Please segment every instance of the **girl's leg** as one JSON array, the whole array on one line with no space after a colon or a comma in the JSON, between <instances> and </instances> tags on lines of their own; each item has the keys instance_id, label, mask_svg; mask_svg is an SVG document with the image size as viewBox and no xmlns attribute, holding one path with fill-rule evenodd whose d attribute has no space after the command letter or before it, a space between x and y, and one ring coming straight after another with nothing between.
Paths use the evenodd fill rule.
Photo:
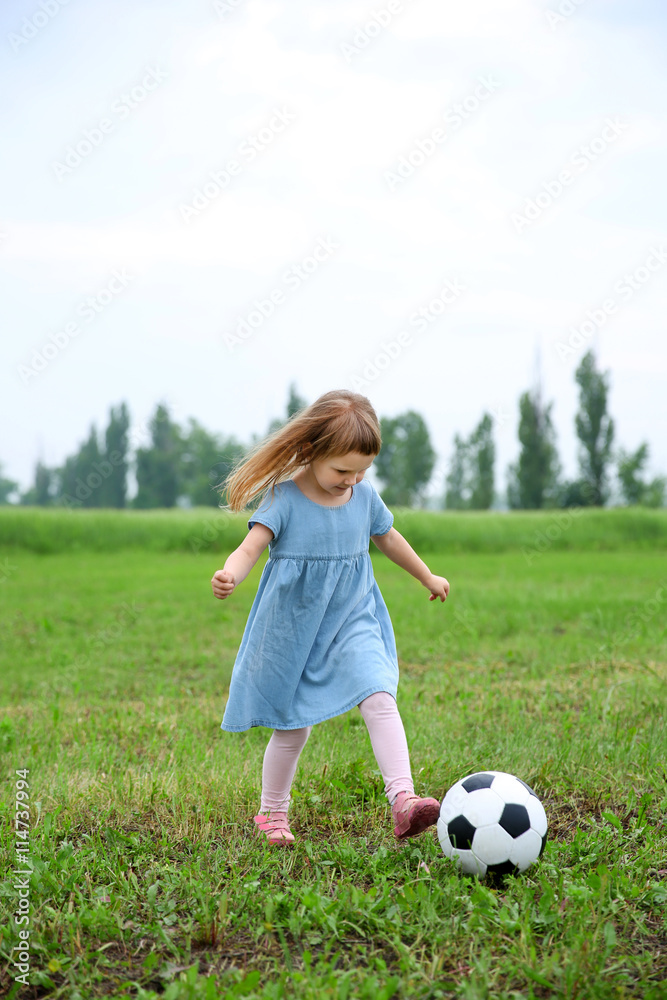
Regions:
<instances>
[{"instance_id":1,"label":"girl's leg","mask_svg":"<svg viewBox=\"0 0 667 1000\"><path fill-rule=\"evenodd\" d=\"M312 726L300 729L290 730L275 730L267 746L264 757L262 778L261 813L287 812L290 800L290 792L300 754L310 735Z\"/></svg>"},{"instance_id":2,"label":"girl's leg","mask_svg":"<svg viewBox=\"0 0 667 1000\"><path fill-rule=\"evenodd\" d=\"M295 730L275 730L266 749L263 762L262 791L260 813L253 818L257 829L271 845L285 845L293 843L295 838L290 829L287 817L291 787L300 754L310 734L312 726Z\"/></svg>"},{"instance_id":3,"label":"girl's leg","mask_svg":"<svg viewBox=\"0 0 667 1000\"><path fill-rule=\"evenodd\" d=\"M395 825L394 832L399 839L416 835L437 822L441 805L436 799L419 797L415 794L404 727L394 698L388 692L377 692L361 702L359 707L369 732L374 753L385 783L385 792L391 804Z\"/></svg>"},{"instance_id":4,"label":"girl's leg","mask_svg":"<svg viewBox=\"0 0 667 1000\"><path fill-rule=\"evenodd\" d=\"M374 754L385 783L385 793L392 805L400 791L407 791L414 795L414 788L410 764L408 747L405 732L395 699L388 692L379 692L370 696L360 703L359 708L367 726Z\"/></svg>"}]
</instances>

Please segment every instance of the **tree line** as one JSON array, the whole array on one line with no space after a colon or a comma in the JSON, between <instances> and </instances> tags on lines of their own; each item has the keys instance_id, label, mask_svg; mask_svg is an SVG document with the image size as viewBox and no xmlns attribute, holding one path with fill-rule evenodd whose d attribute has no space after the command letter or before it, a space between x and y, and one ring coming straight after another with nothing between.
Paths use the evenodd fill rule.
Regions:
<instances>
[{"instance_id":1,"label":"tree line","mask_svg":"<svg viewBox=\"0 0 667 1000\"><path fill-rule=\"evenodd\" d=\"M125 402L110 410L108 425L101 435L93 425L78 450L56 469L37 462L33 486L21 494L16 483L0 476L0 502L43 506L137 508L220 505L220 483L258 440L256 435L248 446L234 437L209 432L191 417L184 428L173 420L165 403L158 404L144 435L145 443L132 449L129 412ZM608 413L609 375L596 370L594 354L587 352L574 375L579 388L579 408L574 421L579 444L579 475L573 480L563 480L552 419L553 403L544 404L539 388L522 394L519 401L519 457L507 470L506 501L510 509L534 509L575 506L604 506L611 497L613 467L616 471L618 498L624 503L657 507L665 504L667 481L663 476L647 480L644 473L650 450L644 441L635 452L614 451L615 425ZM437 458L424 418L413 410L395 417L381 417L382 447L373 468L382 486L381 495L388 505L423 507ZM435 507L456 510L481 510L503 505L495 490L495 451L492 416L486 412L469 436L454 435L453 451ZM269 434L308 404L291 384L284 419L275 419L266 430ZM128 477L132 471L136 480L136 494L128 498Z\"/></svg>"},{"instance_id":2,"label":"tree line","mask_svg":"<svg viewBox=\"0 0 667 1000\"><path fill-rule=\"evenodd\" d=\"M614 448L615 424L608 412L609 374L597 371L593 351L588 351L574 374L579 392L579 406L574 420L578 443L578 476L572 480L563 479L552 416L553 403L544 404L539 388L525 392L520 396L518 434L520 449L517 461L508 467L506 500L509 509L535 509L580 506L604 506L609 502L614 484L617 488L618 499L626 505L664 506L667 482L663 475L647 481L645 471L649 455L649 443L643 442L635 452ZM454 453L446 480L444 506L453 509L488 509L493 501L495 447L492 438L492 418L487 412L467 440L455 435ZM615 467L617 483L613 483L612 471Z\"/></svg>"}]
</instances>

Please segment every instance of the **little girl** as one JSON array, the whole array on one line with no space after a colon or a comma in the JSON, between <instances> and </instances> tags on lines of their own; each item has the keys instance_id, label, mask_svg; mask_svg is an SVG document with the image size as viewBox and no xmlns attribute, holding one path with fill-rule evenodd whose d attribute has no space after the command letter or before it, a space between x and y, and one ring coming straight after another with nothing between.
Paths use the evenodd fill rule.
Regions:
<instances>
[{"instance_id":1,"label":"little girl","mask_svg":"<svg viewBox=\"0 0 667 1000\"><path fill-rule=\"evenodd\" d=\"M259 445L225 481L230 510L242 511L252 498L272 487L248 522L249 534L211 579L214 596L225 600L247 576L268 544L269 552L234 665L222 729L236 732L260 725L274 729L264 756L260 813L253 818L258 832L271 844L294 843L287 816L291 787L300 754L314 725L358 706L364 719L392 809L397 839L414 836L438 821L440 802L415 795L405 734L396 703L398 665L394 634L386 606L376 582L368 549L369 539L391 560L409 572L430 591L430 600L447 599L449 581L433 574L393 526L393 516L364 475L382 446L377 416L367 397L344 390L326 393Z\"/></svg>"}]
</instances>

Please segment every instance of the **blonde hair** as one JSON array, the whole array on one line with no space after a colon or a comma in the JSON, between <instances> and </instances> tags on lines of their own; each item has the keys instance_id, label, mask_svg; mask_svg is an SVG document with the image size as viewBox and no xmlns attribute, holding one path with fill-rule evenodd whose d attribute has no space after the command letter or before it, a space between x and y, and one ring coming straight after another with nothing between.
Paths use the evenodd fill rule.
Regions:
<instances>
[{"instance_id":1,"label":"blonde hair","mask_svg":"<svg viewBox=\"0 0 667 1000\"><path fill-rule=\"evenodd\" d=\"M353 452L369 456L378 455L381 445L381 436L378 418L370 402L365 396L346 390L333 390L319 397L315 402L294 414L285 425L257 445L229 474L219 488L227 494L227 510L242 511L254 497L293 475L298 469L314 460L320 460L335 455L343 455Z\"/></svg>"}]
</instances>

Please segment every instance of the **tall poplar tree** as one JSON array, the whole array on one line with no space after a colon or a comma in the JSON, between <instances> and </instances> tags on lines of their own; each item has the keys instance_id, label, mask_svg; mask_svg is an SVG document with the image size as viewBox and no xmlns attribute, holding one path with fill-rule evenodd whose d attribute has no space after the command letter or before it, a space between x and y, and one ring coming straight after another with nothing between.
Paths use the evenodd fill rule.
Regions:
<instances>
[{"instance_id":1,"label":"tall poplar tree","mask_svg":"<svg viewBox=\"0 0 667 1000\"><path fill-rule=\"evenodd\" d=\"M108 426L105 432L105 446L102 465L104 480L100 490L100 506L116 508L125 508L127 500L127 479L129 464L128 454L130 417L127 406L123 401L118 408L111 407Z\"/></svg>"},{"instance_id":2,"label":"tall poplar tree","mask_svg":"<svg viewBox=\"0 0 667 1000\"><path fill-rule=\"evenodd\" d=\"M378 478L385 484L381 494L385 503L408 507L421 504L424 491L431 477L436 455L431 443L428 429L421 415L412 410L393 418L381 418L382 447L373 465Z\"/></svg>"},{"instance_id":3,"label":"tall poplar tree","mask_svg":"<svg viewBox=\"0 0 667 1000\"><path fill-rule=\"evenodd\" d=\"M480 422L471 435L469 458L471 470L471 485L470 508L479 510L491 508L494 497L494 477L495 447L492 435L493 421L489 414L485 413Z\"/></svg>"},{"instance_id":4,"label":"tall poplar tree","mask_svg":"<svg viewBox=\"0 0 667 1000\"><path fill-rule=\"evenodd\" d=\"M296 413L303 409L308 405L306 400L298 394L295 383L291 383L289 389L289 393L287 405L287 417L289 419Z\"/></svg>"},{"instance_id":5,"label":"tall poplar tree","mask_svg":"<svg viewBox=\"0 0 667 1000\"><path fill-rule=\"evenodd\" d=\"M159 404L153 417L150 422L151 440L150 447L137 450L136 461L137 494L134 500L134 506L138 508L174 507L180 494L181 484L181 471L180 467L183 444L179 427L172 421L167 407L163 404Z\"/></svg>"},{"instance_id":6,"label":"tall poplar tree","mask_svg":"<svg viewBox=\"0 0 667 1000\"><path fill-rule=\"evenodd\" d=\"M495 446L492 436L493 421L490 414L485 413L469 437L465 439L456 433L454 440L454 451L446 478L446 488L444 503L447 509L470 510L475 509L489 509L493 503L494 491Z\"/></svg>"},{"instance_id":7,"label":"tall poplar tree","mask_svg":"<svg viewBox=\"0 0 667 1000\"><path fill-rule=\"evenodd\" d=\"M86 507L102 507L102 497L101 492L104 482L101 463L102 457L96 427L91 425L88 437L80 446L77 452L66 459L64 464L58 471L58 502L71 508Z\"/></svg>"},{"instance_id":8,"label":"tall poplar tree","mask_svg":"<svg viewBox=\"0 0 667 1000\"><path fill-rule=\"evenodd\" d=\"M516 509L536 509L555 505L559 487L560 465L555 444L555 433L551 417L552 404L544 406L541 401L539 392L524 392L520 398L519 405L520 416L518 433L521 449L517 463L508 469L508 502L510 507Z\"/></svg>"},{"instance_id":9,"label":"tall poplar tree","mask_svg":"<svg viewBox=\"0 0 667 1000\"><path fill-rule=\"evenodd\" d=\"M607 470L612 458L612 448L614 436L614 422L607 412L609 388L608 372L604 374L596 370L593 351L587 351L575 373L575 378L580 390L579 401L579 410L576 416L575 424L580 443L579 462L581 479L588 487L591 505L600 506L605 504L609 494Z\"/></svg>"},{"instance_id":10,"label":"tall poplar tree","mask_svg":"<svg viewBox=\"0 0 667 1000\"><path fill-rule=\"evenodd\" d=\"M444 502L446 508L455 510L468 509L469 494L468 487L468 453L469 449L468 442L457 433L454 437L454 451L450 461L448 472L446 478L446 488Z\"/></svg>"},{"instance_id":11,"label":"tall poplar tree","mask_svg":"<svg viewBox=\"0 0 667 1000\"><path fill-rule=\"evenodd\" d=\"M47 467L40 461L38 461L35 470L35 477L33 486L21 495L20 504L27 505L49 506L53 504L57 486L57 476L54 470Z\"/></svg>"}]
</instances>

